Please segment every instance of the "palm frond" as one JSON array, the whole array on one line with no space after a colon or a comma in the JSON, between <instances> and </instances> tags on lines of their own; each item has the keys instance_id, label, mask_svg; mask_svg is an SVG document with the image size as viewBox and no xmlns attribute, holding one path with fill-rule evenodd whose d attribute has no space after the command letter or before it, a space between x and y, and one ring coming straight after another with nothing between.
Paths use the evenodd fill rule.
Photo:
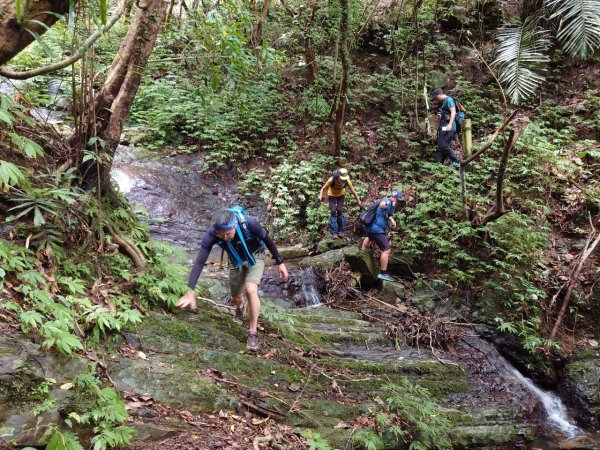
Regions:
<instances>
[{"instance_id":1,"label":"palm frond","mask_svg":"<svg viewBox=\"0 0 600 450\"><path fill-rule=\"evenodd\" d=\"M496 51L496 57L492 65L498 68L498 78L505 87L513 104L518 104L533 94L545 78L539 72L545 70L545 64L550 60L545 53L551 43L547 31L538 26L536 17L529 17L522 23L503 27L498 30L496 37L498 44Z\"/></svg>"},{"instance_id":2,"label":"palm frond","mask_svg":"<svg viewBox=\"0 0 600 450\"><path fill-rule=\"evenodd\" d=\"M571 57L585 59L593 54L596 49L600 48L600 0L549 0L547 6L553 11L549 19L559 19L559 28L557 37L564 49Z\"/></svg>"}]
</instances>

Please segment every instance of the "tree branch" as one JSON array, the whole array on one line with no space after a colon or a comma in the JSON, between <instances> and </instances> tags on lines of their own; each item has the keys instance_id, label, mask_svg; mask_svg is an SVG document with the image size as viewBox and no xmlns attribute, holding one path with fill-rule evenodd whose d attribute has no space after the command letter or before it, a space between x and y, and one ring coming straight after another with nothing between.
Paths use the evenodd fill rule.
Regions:
<instances>
[{"instance_id":1,"label":"tree branch","mask_svg":"<svg viewBox=\"0 0 600 450\"><path fill-rule=\"evenodd\" d=\"M126 9L127 0L116 13L111 18L104 27L97 30L89 36L78 50L71 56L59 62L35 69L23 72L16 72L5 66L0 66L0 75L10 79L23 80L56 71L72 65L84 56L101 36L112 28L121 17Z\"/></svg>"},{"instance_id":2,"label":"tree branch","mask_svg":"<svg viewBox=\"0 0 600 450\"><path fill-rule=\"evenodd\" d=\"M461 161L460 165L462 167L473 161L490 148L493 143L498 136L514 118L519 111L520 110L515 110L504 122L496 131L484 146L470 157L465 160Z\"/></svg>"}]
</instances>

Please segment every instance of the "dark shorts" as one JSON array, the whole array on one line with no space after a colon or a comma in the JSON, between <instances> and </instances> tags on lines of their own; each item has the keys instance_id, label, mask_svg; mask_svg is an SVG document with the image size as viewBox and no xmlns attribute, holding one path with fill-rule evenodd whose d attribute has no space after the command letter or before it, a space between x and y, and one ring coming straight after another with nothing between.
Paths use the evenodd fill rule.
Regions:
<instances>
[{"instance_id":1,"label":"dark shorts","mask_svg":"<svg viewBox=\"0 0 600 450\"><path fill-rule=\"evenodd\" d=\"M377 244L381 251L385 251L391 249L391 244L389 239L385 233L367 233L367 237L373 242Z\"/></svg>"}]
</instances>

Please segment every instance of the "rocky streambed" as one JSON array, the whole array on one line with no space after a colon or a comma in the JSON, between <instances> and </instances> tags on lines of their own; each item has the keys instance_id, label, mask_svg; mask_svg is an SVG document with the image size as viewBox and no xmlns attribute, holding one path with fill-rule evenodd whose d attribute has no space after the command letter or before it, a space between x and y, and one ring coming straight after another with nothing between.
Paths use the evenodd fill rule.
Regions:
<instances>
[{"instance_id":1,"label":"rocky streambed","mask_svg":"<svg viewBox=\"0 0 600 450\"><path fill-rule=\"evenodd\" d=\"M297 308L308 291L315 304L315 280L298 267L329 269L346 261L364 282L379 287L378 299L395 307L424 314L440 314L456 318L462 314L460 298L453 298L442 283L430 282L428 287L409 293L399 284L375 285L375 263L368 252L360 252L354 242L323 242L318 255L306 258L307 250L298 247L286 250L292 267L290 283L279 282L273 267L267 268L260 294L263 301L263 346L259 356L245 353L246 328L232 321L231 310L217 306L227 292L226 274L211 265L200 280L199 295L215 303L200 302L198 312L152 312L138 328L122 335L85 359L64 357L42 351L38 345L14 332L0 337L0 438L17 446L37 445L41 422L60 422L75 400L70 390L58 388L86 370L91 361L101 362L114 385L128 400L131 422L139 432L134 448L185 448L172 443L173 436L192 435L199 437L198 448L224 448L201 441L210 431L201 420L182 420L186 416L163 414L147 405L157 404L193 415L211 414L217 417L240 417L249 427L262 427L271 422L299 429L310 429L327 439L336 448L348 448L360 417L369 417L381 409L386 397L386 383L401 384L404 377L428 390L452 423L451 442L458 448L600 448L597 436L580 432L570 440L547 422L547 411L539 394L532 391L488 342L478 336L495 332L483 326L472 327L451 349L418 348L388 337L383 324L369 316L387 314L385 305L378 311L349 311L327 307ZM147 209L153 236L193 250L215 211L240 200L232 173L210 174L201 173L202 159L193 154L159 158L122 147L115 161L115 177L131 202ZM570 357L562 370L561 394L572 401L580 424L594 430L600 422L599 374L600 360L598 352L590 351ZM50 398L56 403L38 422L34 407ZM256 201L247 208L264 220L264 209ZM386 448L402 448L392 436L384 434ZM35 388L49 379L56 381L47 392ZM235 436L235 426L222 432Z\"/></svg>"}]
</instances>

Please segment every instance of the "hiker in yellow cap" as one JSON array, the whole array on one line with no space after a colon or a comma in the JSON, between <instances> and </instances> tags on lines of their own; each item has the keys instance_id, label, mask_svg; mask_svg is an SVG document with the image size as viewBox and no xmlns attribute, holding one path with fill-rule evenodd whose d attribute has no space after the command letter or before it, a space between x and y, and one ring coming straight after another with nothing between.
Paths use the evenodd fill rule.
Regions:
<instances>
[{"instance_id":1,"label":"hiker in yellow cap","mask_svg":"<svg viewBox=\"0 0 600 450\"><path fill-rule=\"evenodd\" d=\"M322 187L319 194L319 201L322 203L325 189L328 189L327 193L330 212L329 227L330 234L334 237L338 234L345 232L346 226L346 221L343 212L343 207L345 199L345 188L348 187L355 197L359 205L362 203L349 178L348 170L344 168L339 168L333 171L332 175L325 183Z\"/></svg>"}]
</instances>

